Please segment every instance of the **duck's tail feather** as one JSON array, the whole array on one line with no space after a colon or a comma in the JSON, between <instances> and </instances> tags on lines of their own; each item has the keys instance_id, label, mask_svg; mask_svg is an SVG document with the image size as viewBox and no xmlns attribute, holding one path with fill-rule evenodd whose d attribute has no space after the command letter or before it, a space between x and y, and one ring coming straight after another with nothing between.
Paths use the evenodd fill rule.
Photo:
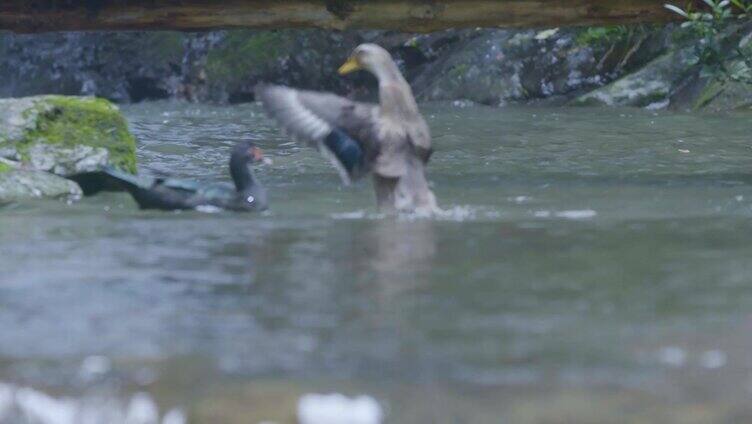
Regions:
<instances>
[{"instance_id":1,"label":"duck's tail feather","mask_svg":"<svg viewBox=\"0 0 752 424\"><path fill-rule=\"evenodd\" d=\"M122 183L138 185L138 177L135 175L111 166L107 166L102 168L102 172L111 177Z\"/></svg>"},{"instance_id":2,"label":"duck's tail feather","mask_svg":"<svg viewBox=\"0 0 752 424\"><path fill-rule=\"evenodd\" d=\"M99 170L80 173L67 177L79 184L86 196L97 194L102 191L114 191L131 190L128 188L143 186L148 183L141 178L110 166L106 166Z\"/></svg>"},{"instance_id":3,"label":"duck's tail feather","mask_svg":"<svg viewBox=\"0 0 752 424\"><path fill-rule=\"evenodd\" d=\"M154 188L162 183L162 179L135 175L113 167L102 168L102 172L115 183L130 194L141 209L185 209L184 205L168 195L156 192Z\"/></svg>"}]
</instances>

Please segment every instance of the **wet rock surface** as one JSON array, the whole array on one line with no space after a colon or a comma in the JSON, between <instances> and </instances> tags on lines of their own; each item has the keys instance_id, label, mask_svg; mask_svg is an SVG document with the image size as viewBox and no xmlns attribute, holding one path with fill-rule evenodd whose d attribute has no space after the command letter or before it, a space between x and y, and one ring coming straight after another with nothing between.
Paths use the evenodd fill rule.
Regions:
<instances>
[{"instance_id":1,"label":"wet rock surface","mask_svg":"<svg viewBox=\"0 0 752 424\"><path fill-rule=\"evenodd\" d=\"M36 169L51 171L62 176L68 176L74 173L94 170L106 164L117 166L130 171L135 171L135 140L128 130L126 121L116 106L105 100L93 98L54 96L39 96L17 99L0 99L0 152L5 158L19 161Z\"/></svg>"},{"instance_id":2,"label":"wet rock surface","mask_svg":"<svg viewBox=\"0 0 752 424\"><path fill-rule=\"evenodd\" d=\"M238 30L201 33L147 32L76 33L29 35L0 34L0 52L5 60L0 65L0 75L7 83L0 87L0 96L13 97L45 93L94 95L125 103L154 99L183 99L200 102L236 103L253 101L253 86L261 80L312 89L327 90L362 99L374 99L376 81L364 72L342 78L335 71L355 45L373 41L389 49L421 100L466 100L491 105L534 102L667 107L686 109L707 107L712 110L745 108L750 97L737 94L752 92L749 83L700 77L701 67L694 56L697 36L673 25L631 27L554 28L533 30L472 29L450 30L420 35L380 31L274 30ZM748 45L752 28L743 28L734 35L740 46Z\"/></svg>"},{"instance_id":3,"label":"wet rock surface","mask_svg":"<svg viewBox=\"0 0 752 424\"><path fill-rule=\"evenodd\" d=\"M35 170L21 169L15 169L4 172L0 172L0 205L16 201L33 198L62 198L72 200L80 198L82 194L81 188L74 182L47 172Z\"/></svg>"},{"instance_id":4,"label":"wet rock surface","mask_svg":"<svg viewBox=\"0 0 752 424\"><path fill-rule=\"evenodd\" d=\"M691 48L671 51L655 59L636 72L619 79L610 84L579 97L575 100L573 104L609 106L628 106L647 107L653 105L660 105L672 95L674 89L692 70L693 65Z\"/></svg>"},{"instance_id":5,"label":"wet rock surface","mask_svg":"<svg viewBox=\"0 0 752 424\"><path fill-rule=\"evenodd\" d=\"M4 82L0 87L0 97L15 97L46 94L81 95L96 95L120 102L129 102L180 95L179 76L183 74L184 45L188 42L183 34L168 32L142 33L51 33L35 35L0 34L0 54L4 59L0 64L0 73Z\"/></svg>"},{"instance_id":6,"label":"wet rock surface","mask_svg":"<svg viewBox=\"0 0 752 424\"><path fill-rule=\"evenodd\" d=\"M421 74L414 83L419 96L426 100L451 100L462 98L485 104L502 104L512 101L534 101L553 98L566 98L589 89L596 88L615 78L625 70L634 67L647 58L653 57L667 48L664 31L626 31L613 35L603 35L600 39L579 29L553 29L530 31L489 30L476 31L477 36L458 45L452 52Z\"/></svg>"},{"instance_id":7,"label":"wet rock surface","mask_svg":"<svg viewBox=\"0 0 752 424\"><path fill-rule=\"evenodd\" d=\"M27 151L29 164L34 169L46 171L62 176L69 176L85 172L89 172L97 170L109 164L109 153L107 149L100 147L95 147L83 145L79 145L72 147L64 147L39 143L31 146Z\"/></svg>"},{"instance_id":8,"label":"wet rock surface","mask_svg":"<svg viewBox=\"0 0 752 424\"><path fill-rule=\"evenodd\" d=\"M135 172L135 141L117 107L103 99L59 96L38 96L15 99L0 99L0 185L0 203L38 197L80 197L81 189L77 184L64 178L99 169L107 164Z\"/></svg>"}]
</instances>

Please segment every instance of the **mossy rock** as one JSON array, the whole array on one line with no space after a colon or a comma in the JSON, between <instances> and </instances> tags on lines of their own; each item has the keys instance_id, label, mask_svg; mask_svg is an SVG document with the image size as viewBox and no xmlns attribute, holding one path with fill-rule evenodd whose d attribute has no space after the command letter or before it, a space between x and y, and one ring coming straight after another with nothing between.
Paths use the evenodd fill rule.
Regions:
<instances>
[{"instance_id":1,"label":"mossy rock","mask_svg":"<svg viewBox=\"0 0 752 424\"><path fill-rule=\"evenodd\" d=\"M694 109L703 109L717 112L721 111L738 110L747 111L752 110L752 67L741 59L735 59L724 64L730 75L723 74L719 74L708 83L699 94L694 104ZM749 37L752 39L752 32ZM737 78L731 78L732 75ZM752 41L747 43L752 44Z\"/></svg>"},{"instance_id":2,"label":"mossy rock","mask_svg":"<svg viewBox=\"0 0 752 424\"><path fill-rule=\"evenodd\" d=\"M0 99L0 155L23 162L33 167L65 176L75 173L93 170L104 165L112 165L131 172L136 172L135 140L128 129L126 120L115 105L106 100L94 98L58 96L39 96L16 99Z\"/></svg>"},{"instance_id":3,"label":"mossy rock","mask_svg":"<svg viewBox=\"0 0 752 424\"><path fill-rule=\"evenodd\" d=\"M215 101L235 103L252 101L254 97L254 86L259 82L268 82L310 89L333 91L342 93L352 89L353 78L341 78L336 71L354 47L364 40L355 32L349 31L338 33L314 29L285 29L269 31L245 30L234 30L220 33L221 37L213 44L206 57L202 74L205 79L201 79L206 88L208 98Z\"/></svg>"},{"instance_id":4,"label":"mossy rock","mask_svg":"<svg viewBox=\"0 0 752 424\"><path fill-rule=\"evenodd\" d=\"M5 173L21 168L21 164L18 162L6 159L7 158L0 157L0 174Z\"/></svg>"},{"instance_id":5,"label":"mossy rock","mask_svg":"<svg viewBox=\"0 0 752 424\"><path fill-rule=\"evenodd\" d=\"M603 87L592 91L573 100L570 104L588 106L629 106L644 107L661 103L668 105L669 98L676 87L694 68L696 62L690 48L684 48L669 52L655 59L639 70L623 77Z\"/></svg>"},{"instance_id":6,"label":"mossy rock","mask_svg":"<svg viewBox=\"0 0 752 424\"><path fill-rule=\"evenodd\" d=\"M231 90L235 90L249 79L249 74L263 74L279 67L279 62L287 58L292 52L292 38L289 31L260 31L245 30L229 32L219 45L210 51L207 57L206 64L207 79L211 83L222 82Z\"/></svg>"},{"instance_id":7,"label":"mossy rock","mask_svg":"<svg viewBox=\"0 0 752 424\"><path fill-rule=\"evenodd\" d=\"M694 104L694 108L717 112L734 110L743 111L748 111L752 110L752 84L735 81L721 80L715 80L706 86Z\"/></svg>"}]
</instances>

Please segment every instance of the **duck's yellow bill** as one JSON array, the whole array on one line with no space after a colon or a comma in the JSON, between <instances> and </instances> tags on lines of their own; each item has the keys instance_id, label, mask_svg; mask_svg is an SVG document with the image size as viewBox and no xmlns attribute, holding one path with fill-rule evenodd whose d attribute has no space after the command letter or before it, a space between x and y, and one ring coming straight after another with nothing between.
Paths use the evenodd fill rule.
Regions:
<instances>
[{"instance_id":1,"label":"duck's yellow bill","mask_svg":"<svg viewBox=\"0 0 752 424\"><path fill-rule=\"evenodd\" d=\"M361 69L360 65L356 58L350 57L338 70L339 75L344 75Z\"/></svg>"}]
</instances>

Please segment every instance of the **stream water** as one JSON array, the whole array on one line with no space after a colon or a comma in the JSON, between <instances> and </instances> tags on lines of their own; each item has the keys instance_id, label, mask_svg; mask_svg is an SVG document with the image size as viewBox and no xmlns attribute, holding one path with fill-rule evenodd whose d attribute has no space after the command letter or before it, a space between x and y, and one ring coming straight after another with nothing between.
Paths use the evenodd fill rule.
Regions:
<instances>
[{"instance_id":1,"label":"stream water","mask_svg":"<svg viewBox=\"0 0 752 424\"><path fill-rule=\"evenodd\" d=\"M369 181L343 188L335 171L312 149L289 142L255 105L221 107L156 101L123 108L138 139L139 169L147 173L163 172L205 180L226 180L228 150L239 139L254 139L274 162L256 171L270 191L270 211L262 214L142 212L125 193L105 193L68 206L56 201L19 203L0 210L0 380L74 396L106 389L121 396L141 389L153 394L160 405L180 407L197 422L257 422L272 416L282 422L300 392L369 393L385 405L390 422L498 422L558 422L543 414L607 414L629 405L708 404L719 414L750 414L744 402L752 393L752 323L752 119L747 115L698 115L628 109L492 108L429 104L422 107L432 129L436 151L428 170L444 214L432 219L378 216ZM91 371L92 357L105 365Z\"/></svg>"}]
</instances>

